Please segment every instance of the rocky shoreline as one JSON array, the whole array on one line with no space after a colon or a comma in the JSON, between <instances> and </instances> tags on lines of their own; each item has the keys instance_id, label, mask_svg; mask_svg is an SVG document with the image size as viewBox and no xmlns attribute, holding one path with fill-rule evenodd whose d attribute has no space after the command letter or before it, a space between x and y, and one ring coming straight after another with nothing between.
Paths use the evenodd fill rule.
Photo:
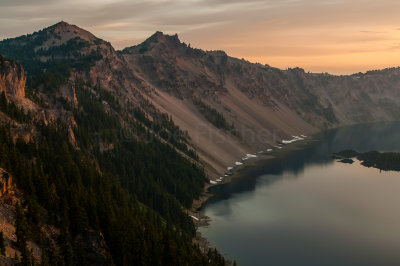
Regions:
<instances>
[{"instance_id":1,"label":"rocky shoreline","mask_svg":"<svg viewBox=\"0 0 400 266\"><path fill-rule=\"evenodd\" d=\"M192 218L196 227L201 227L208 226L211 220L210 218L201 212L201 208L215 195L208 190L212 187L229 183L236 179L245 178L244 174L245 170L265 163L274 159L282 157L289 152L291 152L302 149L309 144L318 140L312 137L308 137L304 136L303 138L297 141L286 141L280 142L273 148L268 149L265 151L259 152L256 154L248 154L242 158L242 164L238 164L233 167L228 166L223 178L219 182L207 183L204 188L204 191L200 198L193 201L191 209L187 210L188 215ZM193 242L199 246L202 252L206 252L211 248L213 248L207 239L201 235L201 233L197 231L196 236ZM226 265L230 265L231 261ZM246 156L248 155L254 155L252 156Z\"/></svg>"}]
</instances>

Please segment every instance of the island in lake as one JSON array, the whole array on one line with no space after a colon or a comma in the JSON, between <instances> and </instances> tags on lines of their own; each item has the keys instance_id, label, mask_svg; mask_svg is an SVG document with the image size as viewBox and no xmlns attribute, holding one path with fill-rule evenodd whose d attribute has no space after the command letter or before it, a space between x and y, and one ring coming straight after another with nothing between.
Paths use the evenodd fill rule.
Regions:
<instances>
[{"instance_id":1,"label":"island in lake","mask_svg":"<svg viewBox=\"0 0 400 266\"><path fill-rule=\"evenodd\" d=\"M400 153L392 152L385 152L371 151L362 153L352 150L344 150L337 153L334 153L333 157L336 159L340 159L340 162L345 163L350 163L350 164L354 162L352 158L356 158L361 161L361 165L368 167L373 167L381 170L388 171L400 171Z\"/></svg>"}]
</instances>

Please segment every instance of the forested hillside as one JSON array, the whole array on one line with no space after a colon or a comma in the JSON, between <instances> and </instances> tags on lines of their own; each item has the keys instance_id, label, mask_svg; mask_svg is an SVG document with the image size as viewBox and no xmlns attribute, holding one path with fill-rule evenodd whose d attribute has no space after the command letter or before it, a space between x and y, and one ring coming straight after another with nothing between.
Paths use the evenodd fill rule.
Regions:
<instances>
[{"instance_id":1,"label":"forested hillside","mask_svg":"<svg viewBox=\"0 0 400 266\"><path fill-rule=\"evenodd\" d=\"M77 53L72 60L62 51L75 51L81 41L75 37L54 48L50 54L60 56L43 63L34 56L27 56L39 45L46 41L54 27L33 35L22 38L21 47L13 43L15 50L8 50L7 57L14 55L16 61L27 65L27 97L17 98L10 94L12 82L1 88L0 166L9 172L23 196L14 206L16 218L15 224L17 239L15 245L20 254L16 259L24 265L38 263L45 265L224 265L224 259L216 252L203 252L191 242L196 233L192 220L185 211L203 191L206 176L196 154L188 145L187 135L175 125L168 115L153 111L154 117L149 117L137 102L121 102L116 92L101 84L92 84L86 75L96 59ZM18 66L13 60L1 57L2 67L0 74L5 79L14 75L12 66ZM28 246L31 241L41 247L41 257L34 256ZM44 229L50 226L55 227L56 235L51 235ZM174 139L169 138L169 134L174 134Z\"/></svg>"},{"instance_id":2,"label":"forested hillside","mask_svg":"<svg viewBox=\"0 0 400 266\"><path fill-rule=\"evenodd\" d=\"M33 262L49 265L225 265L225 261L216 251L193 244L196 231L192 219L187 212L194 200L200 197L207 182L224 174L227 168L248 154L264 151L293 136L307 135L326 129L355 123L397 120L400 113L400 70L396 68L344 76L307 73L299 68L283 70L230 57L222 51L202 51L180 41L177 35L171 36L158 32L142 43L116 52L111 44L76 26L61 22L35 33L0 41L0 151L0 168L12 176L17 188L4 200L9 231L5 232L6 254L11 261L29 265ZM0 253L3 241L0 236Z\"/></svg>"}]
</instances>

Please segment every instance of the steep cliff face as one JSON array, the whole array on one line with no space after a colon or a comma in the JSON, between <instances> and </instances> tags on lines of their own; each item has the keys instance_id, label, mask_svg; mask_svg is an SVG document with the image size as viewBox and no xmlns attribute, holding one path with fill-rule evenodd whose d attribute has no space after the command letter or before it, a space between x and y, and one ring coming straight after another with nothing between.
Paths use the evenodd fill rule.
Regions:
<instances>
[{"instance_id":1,"label":"steep cliff face","mask_svg":"<svg viewBox=\"0 0 400 266\"><path fill-rule=\"evenodd\" d=\"M110 44L81 29L64 21L38 32L17 38L0 41L0 52L19 63L2 60L0 72L0 92L5 92L7 99L0 98L0 132L2 153L7 160L5 164L15 166L14 178L32 199L48 210L53 221L67 227L56 233L49 233L49 239L60 239L60 233L64 234L65 246L71 251L94 264L109 262L108 249L117 265L130 263L156 265L176 259L175 265L199 265L199 261L210 262L210 258L199 255L197 261L189 259L200 254L195 247L192 251L190 239L195 231L190 217L182 211L201 195L206 179L200 163L213 178L219 176L248 153L254 153L277 145L277 141L297 135L313 133L323 129L355 123L398 119L400 112L400 69L390 69L346 76L306 73L301 69L280 70L266 65L254 64L230 57L221 51L204 51L192 48L179 40L178 36L169 36L158 32L141 44L116 52ZM25 96L25 72L19 64L24 66L27 77L27 92ZM7 237L15 242L14 228ZM170 255L166 257L153 250L164 251ZM11 212L0 205L0 211ZM173 226L164 226L166 221ZM175 246L183 249L170 249Z\"/></svg>"},{"instance_id":2,"label":"steep cliff face","mask_svg":"<svg viewBox=\"0 0 400 266\"><path fill-rule=\"evenodd\" d=\"M77 85L77 80L88 87L108 91L129 115L138 107L152 120L160 119L162 113L170 114L176 124L191 137L190 143L198 152L202 160L213 175L223 172L226 167L241 158L244 154L267 149L278 141L294 135L309 134L325 129L349 124L397 119L400 107L400 69L390 69L346 76L308 73L299 68L282 70L265 65L256 64L230 57L222 51L205 51L192 48L179 40L178 35L170 36L157 32L143 43L116 52L111 44L76 26L61 22L39 32L0 42L0 52L24 65L29 76L44 77L34 84L41 84L51 77L50 88L45 88L40 92L46 100L51 92L79 106L77 96L82 87ZM66 114L58 111L59 107L48 104L55 117ZM219 119L224 123L216 124L214 119ZM54 78L50 73L58 73ZM121 121L128 119L120 117Z\"/></svg>"},{"instance_id":3,"label":"steep cliff face","mask_svg":"<svg viewBox=\"0 0 400 266\"><path fill-rule=\"evenodd\" d=\"M124 49L121 53L129 64L134 73L153 87L156 92L150 96L151 102L159 109L171 115L176 123L183 129L188 131L198 152L209 168L215 173L221 173L246 153L264 150L275 145L277 141L292 135L309 134L317 131L315 127L306 122L298 113L283 102L270 95L256 94L252 91L254 86L258 88L263 86L263 80L259 77L260 73L267 72L269 68L252 64L228 57L223 51L206 52L198 49L194 49L181 42L176 35L170 36L157 32L142 44ZM200 98L209 109L214 109L216 113L220 113L227 123L234 126L229 130L223 130L209 121L210 117L205 115L203 110L194 102L194 98Z\"/></svg>"},{"instance_id":4,"label":"steep cliff face","mask_svg":"<svg viewBox=\"0 0 400 266\"><path fill-rule=\"evenodd\" d=\"M3 234L5 245L5 256L0 255L0 259L1 265L17 265L18 261L14 259L15 255L21 256L21 250L16 244L16 219L15 206L23 201L24 196L20 190L18 190L11 174L4 169L0 167L0 189L1 187L0 196L0 230ZM32 250L32 254L36 263L40 263L41 247L36 243L30 240L27 244L30 249Z\"/></svg>"},{"instance_id":5,"label":"steep cliff face","mask_svg":"<svg viewBox=\"0 0 400 266\"><path fill-rule=\"evenodd\" d=\"M60 230L55 242L45 240L42 258L52 265L65 264L82 264L86 260L88 265L116 264L121 265L133 264L160 265L169 263L176 265L224 265L224 259L215 252L203 254L191 241L195 231L192 220L184 211L202 192L207 179L195 153L191 148L189 136L174 124L168 114L162 113L147 99L157 92L133 71L123 57L115 52L111 45L69 24L59 23L40 32L0 42L0 52L24 65L27 78L27 98L36 103L36 109L24 113L19 102L9 101L0 98L1 117L6 121L0 120L0 149L3 153L1 164L10 168L19 188L26 193L23 203L26 210L17 207L17 217L27 216L29 220L26 231L35 233L49 222ZM16 139L13 132L33 128L34 139ZM21 233L21 238L42 239L42 235ZM37 217L36 213L44 214L45 218ZM25 253L24 258L31 256Z\"/></svg>"},{"instance_id":6,"label":"steep cliff face","mask_svg":"<svg viewBox=\"0 0 400 266\"><path fill-rule=\"evenodd\" d=\"M111 44L76 26L61 22L32 34L22 36L17 38L4 40L0 43L0 50L2 54L9 58L13 58L23 65L29 76L30 75L42 74L43 70L52 71L57 70L62 74L64 79L71 80L74 78L81 78L88 82L100 85L113 91L117 87L133 88L135 85L135 80L127 69L126 63L115 51Z\"/></svg>"},{"instance_id":7,"label":"steep cliff face","mask_svg":"<svg viewBox=\"0 0 400 266\"><path fill-rule=\"evenodd\" d=\"M310 79L315 83L314 87L314 91L320 102L330 107L337 118L339 124L347 124L382 121L389 121L398 120L400 116L400 68L392 68L379 71L372 71L362 74L361 73L348 76L324 76L311 75Z\"/></svg>"},{"instance_id":8,"label":"steep cliff face","mask_svg":"<svg viewBox=\"0 0 400 266\"><path fill-rule=\"evenodd\" d=\"M13 187L13 182L12 178L9 174L9 173L5 171L6 170L0 168L0 202L4 202L8 196L12 196L13 192L14 194Z\"/></svg>"},{"instance_id":9,"label":"steep cliff face","mask_svg":"<svg viewBox=\"0 0 400 266\"><path fill-rule=\"evenodd\" d=\"M133 75L124 59L116 53L111 44L76 26L63 22L61 22L37 32L12 39L3 40L0 44L0 52L8 58L12 58L24 66L27 77L28 87L35 89L30 96L36 99L40 99L40 106L36 105L20 93L21 99L19 103L25 110L30 110L36 121L40 121L47 125L53 121L60 119L69 124L70 128L69 141L76 147L75 136L73 135L74 121L72 112L65 105L79 106L77 94L81 94L83 90L90 88L94 94L102 93L114 98L114 94L120 97L121 104L130 104L130 106L137 106L146 105L146 102L138 89L145 90L144 83ZM18 84L17 80L11 80L7 87L15 88ZM26 85L21 81L22 88ZM23 74L23 68L16 64L20 68ZM25 81L25 77L22 73L23 81Z\"/></svg>"},{"instance_id":10,"label":"steep cliff face","mask_svg":"<svg viewBox=\"0 0 400 266\"><path fill-rule=\"evenodd\" d=\"M277 116L281 112L288 113L288 109L293 112L290 116L297 116L314 128L319 130L346 124L396 119L399 106L399 69L389 69L345 76L335 76L327 74L321 74L307 73L300 68L281 70L266 65L254 64L227 56L223 51L205 51L191 48L184 43L180 42L177 36L168 36L158 32L140 45L124 49L121 53L141 77L157 88L180 99L188 98L197 95L207 100L216 108L225 104L223 98L236 93L242 93L255 104L271 109ZM230 114L221 107L219 110L228 116Z\"/></svg>"},{"instance_id":11,"label":"steep cliff face","mask_svg":"<svg viewBox=\"0 0 400 266\"><path fill-rule=\"evenodd\" d=\"M169 36L158 32L141 44L120 51L137 75L156 88L157 94L152 96L153 103L159 108L172 115L175 121L192 135L200 153L207 163L217 169L232 162L237 156L245 151L252 152L265 149L269 145L274 145L276 141L291 135L307 134L329 128L356 123L392 120L398 119L400 110L400 82L400 69L389 69L347 76L307 73L299 68L284 70L277 69L266 65L254 64L227 56L223 51L204 51L192 48L179 40L177 36ZM193 103L192 97L198 97L222 114L228 122L233 124L243 137L241 141L225 132L218 130L205 119Z\"/></svg>"},{"instance_id":12,"label":"steep cliff face","mask_svg":"<svg viewBox=\"0 0 400 266\"><path fill-rule=\"evenodd\" d=\"M6 96L10 98L22 100L25 96L25 85L26 79L23 67L19 64L14 62L6 61L0 54L0 93L5 93Z\"/></svg>"}]
</instances>

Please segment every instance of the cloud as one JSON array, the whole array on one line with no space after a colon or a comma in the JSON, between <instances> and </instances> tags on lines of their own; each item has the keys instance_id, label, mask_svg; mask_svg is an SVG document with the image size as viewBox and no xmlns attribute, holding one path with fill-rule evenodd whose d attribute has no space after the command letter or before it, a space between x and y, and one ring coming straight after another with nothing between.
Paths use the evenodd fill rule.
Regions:
<instances>
[{"instance_id":1,"label":"cloud","mask_svg":"<svg viewBox=\"0 0 400 266\"><path fill-rule=\"evenodd\" d=\"M27 0L2 0L0 3L0 7L15 7L28 6L43 5L52 4L56 2L62 2L59 0L37 0L33 1Z\"/></svg>"},{"instance_id":2,"label":"cloud","mask_svg":"<svg viewBox=\"0 0 400 266\"><path fill-rule=\"evenodd\" d=\"M312 56L317 61L319 56L323 56L328 69L339 68L337 58L351 58L351 54L362 54L367 57L371 54L371 68L379 56L374 52L387 50L382 58L392 58L386 53L390 51L395 52L400 41L400 17L398 13L400 9L400 1L384 0L377 2L361 0L250 0L246 1L238 0L66 0L0 0L0 38L14 37L35 31L63 20L89 30L99 37L108 40L119 49L136 44L142 41L158 30L171 34L178 33L183 41L203 49L225 49L232 56L249 58L280 67L298 64L302 67L322 65L305 59ZM360 60L355 56L353 61Z\"/></svg>"}]
</instances>

